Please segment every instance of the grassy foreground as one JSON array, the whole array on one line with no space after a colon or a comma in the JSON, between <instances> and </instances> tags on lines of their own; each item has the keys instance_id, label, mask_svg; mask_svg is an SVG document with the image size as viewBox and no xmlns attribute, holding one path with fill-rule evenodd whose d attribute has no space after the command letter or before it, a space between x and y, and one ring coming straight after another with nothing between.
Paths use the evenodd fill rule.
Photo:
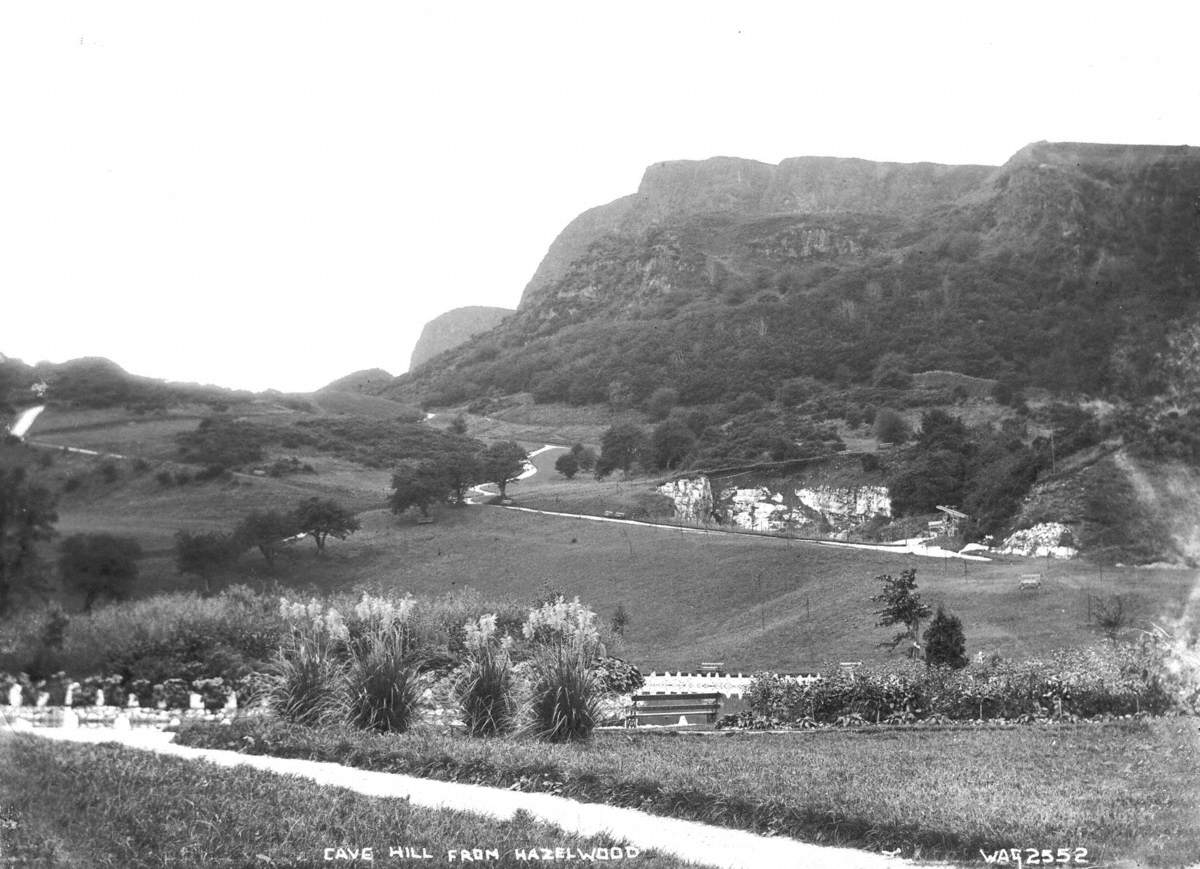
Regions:
<instances>
[{"instance_id":1,"label":"grassy foreground","mask_svg":"<svg viewBox=\"0 0 1200 869\"><path fill-rule=\"evenodd\" d=\"M403 865L407 860L389 857L389 847L409 847L433 856L415 861L426 866L449 865L447 849L495 848L500 856L488 866L527 866L513 855L514 850L534 847L607 848L620 842L572 836L523 814L506 823L454 811L419 808L399 799L372 798L284 776L247 769L232 770L112 745L93 746L51 742L32 736L0 735L0 865L59 867L240 867L244 866ZM637 855L638 866L671 869L696 865L648 851ZM373 859L326 859L325 848L359 849L373 847Z\"/></svg>"},{"instance_id":2,"label":"grassy foreground","mask_svg":"<svg viewBox=\"0 0 1200 869\"><path fill-rule=\"evenodd\" d=\"M635 807L654 813L817 842L887 850L901 848L904 855L978 863L981 849L990 853L1000 848L1087 848L1090 862L1136 861L1153 866L1193 865L1200 858L1200 736L1194 717L1104 724L973 731L842 732L705 736L602 732L590 744L557 746L515 739L471 740L430 733L378 736L335 730L321 731L263 721L186 728L177 739L186 744L337 762L356 767L559 794L580 800Z\"/></svg>"}]
</instances>

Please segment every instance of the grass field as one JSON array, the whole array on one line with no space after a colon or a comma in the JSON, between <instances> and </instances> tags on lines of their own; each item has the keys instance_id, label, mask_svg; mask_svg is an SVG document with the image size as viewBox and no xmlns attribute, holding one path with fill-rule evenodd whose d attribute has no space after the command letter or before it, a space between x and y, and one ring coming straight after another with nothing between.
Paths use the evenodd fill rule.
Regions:
<instances>
[{"instance_id":1,"label":"grass field","mask_svg":"<svg viewBox=\"0 0 1200 869\"><path fill-rule=\"evenodd\" d=\"M111 745L94 746L53 743L32 736L0 735L0 865L40 867L172 867L326 866L325 849L374 847L373 860L336 860L336 865L396 864L388 858L389 846L406 846L435 855L422 865L448 865L446 850L454 846L496 848L502 856L488 865L509 867L529 865L513 858L512 850L537 844L589 850L621 843L608 839L575 837L523 815L505 823L460 812L414 807L405 800L367 797L290 777L246 769L233 770ZM666 869L694 865L646 851L637 857L638 865Z\"/></svg>"},{"instance_id":2,"label":"grass field","mask_svg":"<svg viewBox=\"0 0 1200 869\"><path fill-rule=\"evenodd\" d=\"M246 553L224 581L282 585L307 593L368 587L435 595L472 586L488 600L530 601L548 585L586 602L607 620L619 604L631 617L622 654L646 669L692 669L701 661L722 660L730 670L810 670L829 662L881 660L890 653L878 647L891 633L875 626L875 576L914 566L924 600L943 605L963 620L969 652L997 653L1018 658L1095 641L1102 637L1088 620L1094 598L1122 594L1138 625L1174 623L1195 594L1200 571L1167 569L1101 568L1088 563L1009 558L985 564L817 546L811 543L741 535L695 535L655 528L533 515L493 508L437 508L433 525L393 515L384 506L391 474L328 456L296 454L317 472L274 478L237 474L232 480L164 486L155 480L157 469L182 467L155 459L140 473L130 460L117 462L118 480L109 483L97 471L106 460L54 452L53 467L38 471L61 489L69 476L79 477L80 485L60 497L59 534L100 531L135 536L146 553L136 594L187 587L190 580L174 571L172 539L177 530L231 529L251 509L288 509L312 494L336 498L359 512L363 530L346 541L332 541L324 558L303 540L285 552L271 569L256 552ZM584 505L633 513L634 507L666 500L653 493L652 480L567 481L552 471L557 450L538 455L539 474L509 487L516 503L570 511ZM79 430L127 455L143 436L161 447L170 439L165 431L139 432L139 427L182 423L178 420L127 422L90 410L65 421L92 426ZM1043 589L1034 593L1019 591L1020 574L1043 573Z\"/></svg>"},{"instance_id":3,"label":"grass field","mask_svg":"<svg viewBox=\"0 0 1200 869\"><path fill-rule=\"evenodd\" d=\"M1071 727L1024 727L1005 730L735 734L720 736L603 732L587 745L550 745L512 738L481 740L431 734L377 736L247 721L224 727L209 725L186 729L178 736L181 743L340 762L364 768L556 793L581 800L633 806L655 813L827 843L837 843L971 865L982 861L978 852L1009 848L1086 848L1091 864L1173 866L1195 864L1200 853L1200 737L1194 717Z\"/></svg>"}]
</instances>

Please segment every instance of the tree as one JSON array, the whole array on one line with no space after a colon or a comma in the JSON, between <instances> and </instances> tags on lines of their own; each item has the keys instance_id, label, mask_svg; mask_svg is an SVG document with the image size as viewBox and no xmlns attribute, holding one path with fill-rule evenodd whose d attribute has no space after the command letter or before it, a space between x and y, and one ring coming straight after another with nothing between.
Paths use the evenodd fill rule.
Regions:
<instances>
[{"instance_id":1,"label":"tree","mask_svg":"<svg viewBox=\"0 0 1200 869\"><path fill-rule=\"evenodd\" d=\"M326 537L331 536L341 540L360 529L360 523L353 513L334 500L312 497L301 502L293 513L293 523L297 530L311 536L315 542L319 554L324 552Z\"/></svg>"},{"instance_id":2,"label":"tree","mask_svg":"<svg viewBox=\"0 0 1200 869\"><path fill-rule=\"evenodd\" d=\"M601 453L596 466L596 477L601 478L607 475L618 468L628 474L634 465L642 460L647 447L645 431L633 424L626 423L614 425L604 432L601 439Z\"/></svg>"},{"instance_id":3,"label":"tree","mask_svg":"<svg viewBox=\"0 0 1200 869\"><path fill-rule=\"evenodd\" d=\"M43 487L27 482L25 468L17 467L9 469L0 469L0 616L6 614L14 604L17 594L34 590L37 580L35 571L37 562L35 546L37 542L47 540L52 536L57 518L51 493Z\"/></svg>"},{"instance_id":4,"label":"tree","mask_svg":"<svg viewBox=\"0 0 1200 869\"><path fill-rule=\"evenodd\" d=\"M899 577L895 578L889 574L877 576L876 580L883 584L883 591L870 599L874 602L884 604L876 613L880 618L876 627L904 626L905 630L896 634L891 642L879 644L894 648L906 639L910 640L909 657L917 657L921 655L920 638L920 622L931 613L931 608L923 602L916 592L916 570L911 568L901 572Z\"/></svg>"},{"instance_id":5,"label":"tree","mask_svg":"<svg viewBox=\"0 0 1200 869\"><path fill-rule=\"evenodd\" d=\"M404 464L394 472L392 480L393 491L389 499L389 505L394 513L399 514L414 506L419 508L422 516L429 517L429 506L447 496L448 487L435 461L428 459Z\"/></svg>"},{"instance_id":6,"label":"tree","mask_svg":"<svg viewBox=\"0 0 1200 869\"><path fill-rule=\"evenodd\" d=\"M578 458L574 452L566 452L558 457L555 463L555 470L568 479L573 479L580 469Z\"/></svg>"},{"instance_id":7,"label":"tree","mask_svg":"<svg viewBox=\"0 0 1200 869\"><path fill-rule=\"evenodd\" d=\"M655 427L651 437L651 450L655 467L671 470L679 466L695 448L696 436L686 424L677 418L671 418Z\"/></svg>"},{"instance_id":8,"label":"tree","mask_svg":"<svg viewBox=\"0 0 1200 869\"><path fill-rule=\"evenodd\" d=\"M506 498L506 485L516 480L524 470L528 456L526 451L514 441L505 441L491 444L483 452L480 458L480 475L484 480L497 484L501 499Z\"/></svg>"},{"instance_id":9,"label":"tree","mask_svg":"<svg viewBox=\"0 0 1200 869\"><path fill-rule=\"evenodd\" d=\"M449 431L456 435L465 435L467 430L467 423L465 417L460 413L453 418L449 426Z\"/></svg>"},{"instance_id":10,"label":"tree","mask_svg":"<svg viewBox=\"0 0 1200 869\"><path fill-rule=\"evenodd\" d=\"M571 447L571 452L575 457L578 463L579 470L586 472L590 471L594 469L597 461L597 456L594 450L590 447L586 447L581 443L576 443Z\"/></svg>"},{"instance_id":11,"label":"tree","mask_svg":"<svg viewBox=\"0 0 1200 869\"><path fill-rule=\"evenodd\" d=\"M966 643L961 621L957 616L946 614L940 604L932 621L924 634L926 664L932 666L939 665L959 669L966 666L968 662L965 652Z\"/></svg>"},{"instance_id":12,"label":"tree","mask_svg":"<svg viewBox=\"0 0 1200 869\"><path fill-rule=\"evenodd\" d=\"M245 548L257 547L269 565L273 567L275 558L281 549L285 540L296 535L299 530L294 516L275 511L253 511L245 516L234 531L234 539Z\"/></svg>"},{"instance_id":13,"label":"tree","mask_svg":"<svg viewBox=\"0 0 1200 869\"><path fill-rule=\"evenodd\" d=\"M880 409L874 415L874 434L877 440L882 443L904 443L908 438L910 433L908 425L900 414L890 409Z\"/></svg>"},{"instance_id":14,"label":"tree","mask_svg":"<svg viewBox=\"0 0 1200 869\"><path fill-rule=\"evenodd\" d=\"M660 387L652 392L645 402L645 408L651 419L655 421L660 421L666 418L679 400L679 395L676 389L669 387Z\"/></svg>"},{"instance_id":15,"label":"tree","mask_svg":"<svg viewBox=\"0 0 1200 869\"><path fill-rule=\"evenodd\" d=\"M908 388L912 382L912 376L909 371L907 359L901 354L890 352L882 355L878 360L872 372L871 385L896 388Z\"/></svg>"},{"instance_id":16,"label":"tree","mask_svg":"<svg viewBox=\"0 0 1200 869\"><path fill-rule=\"evenodd\" d=\"M65 587L84 594L83 610L88 612L99 597L106 596L116 600L127 598L131 586L138 575L138 560L142 554L141 546L132 538L98 533L72 535L63 541L58 566Z\"/></svg>"},{"instance_id":17,"label":"tree","mask_svg":"<svg viewBox=\"0 0 1200 869\"><path fill-rule=\"evenodd\" d=\"M212 581L216 574L233 564L240 554L241 548L232 536L215 531L193 533L181 529L175 536L175 556L177 569L180 573L193 574L200 579L205 595L212 592Z\"/></svg>"}]
</instances>

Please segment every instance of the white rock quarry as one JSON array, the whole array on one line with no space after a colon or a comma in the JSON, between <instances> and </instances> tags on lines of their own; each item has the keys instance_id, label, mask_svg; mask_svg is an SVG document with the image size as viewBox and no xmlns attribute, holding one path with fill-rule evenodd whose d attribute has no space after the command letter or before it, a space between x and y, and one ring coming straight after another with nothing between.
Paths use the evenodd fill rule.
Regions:
<instances>
[{"instance_id":1,"label":"white rock quarry","mask_svg":"<svg viewBox=\"0 0 1200 869\"><path fill-rule=\"evenodd\" d=\"M885 486L836 487L820 486L812 488L803 488L796 490L796 496L802 504L820 513L830 520L831 524L837 524L837 520L861 521L862 519L880 515L891 518L890 494Z\"/></svg>"},{"instance_id":2,"label":"white rock quarry","mask_svg":"<svg viewBox=\"0 0 1200 869\"><path fill-rule=\"evenodd\" d=\"M1048 557L1060 559L1070 559L1078 556L1078 549L1071 545L1074 539L1069 528L1061 523L1052 522L1039 524L1027 529L1017 531L1004 540L999 550L1002 554L1032 557Z\"/></svg>"},{"instance_id":3,"label":"white rock quarry","mask_svg":"<svg viewBox=\"0 0 1200 869\"><path fill-rule=\"evenodd\" d=\"M845 531L878 515L891 516L890 496L885 486L817 486L794 489L789 497L765 487L727 487L714 497L711 481L706 475L673 480L658 487L658 491L674 500L676 518L692 522L707 522L716 517L723 523L747 530L762 532L780 532L793 528L825 524L838 532Z\"/></svg>"}]
</instances>

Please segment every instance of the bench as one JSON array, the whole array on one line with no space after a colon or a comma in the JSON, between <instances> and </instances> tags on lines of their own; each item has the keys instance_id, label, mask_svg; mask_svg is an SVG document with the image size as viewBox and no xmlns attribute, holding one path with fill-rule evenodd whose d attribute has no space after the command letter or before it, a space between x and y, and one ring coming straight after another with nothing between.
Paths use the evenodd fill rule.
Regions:
<instances>
[{"instance_id":1,"label":"bench","mask_svg":"<svg viewBox=\"0 0 1200 869\"><path fill-rule=\"evenodd\" d=\"M1019 590L1032 590L1036 591L1041 586L1041 574L1026 574L1020 576Z\"/></svg>"},{"instance_id":2,"label":"bench","mask_svg":"<svg viewBox=\"0 0 1200 869\"><path fill-rule=\"evenodd\" d=\"M641 694L632 696L632 706L626 718L626 727L636 727L642 724L675 725L714 724L720 712L722 697L721 693L684 693L680 694Z\"/></svg>"}]
</instances>

